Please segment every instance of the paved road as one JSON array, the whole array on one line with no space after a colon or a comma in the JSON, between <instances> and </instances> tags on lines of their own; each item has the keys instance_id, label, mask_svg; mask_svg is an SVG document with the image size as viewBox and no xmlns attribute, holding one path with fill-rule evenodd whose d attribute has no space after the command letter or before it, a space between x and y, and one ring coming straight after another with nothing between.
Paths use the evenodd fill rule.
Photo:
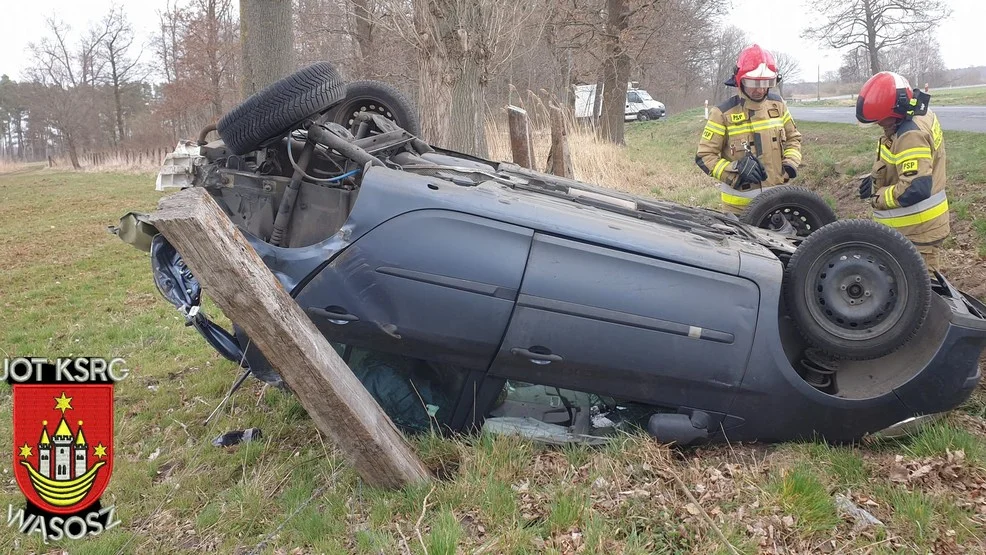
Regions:
<instances>
[{"instance_id":1,"label":"paved road","mask_svg":"<svg viewBox=\"0 0 986 555\"><path fill-rule=\"evenodd\" d=\"M941 126L946 130L979 132L986 133L986 106L932 106L932 110L938 115ZM842 123L856 123L854 107L801 107L789 104L789 109L795 121L812 121Z\"/></svg>"}]
</instances>

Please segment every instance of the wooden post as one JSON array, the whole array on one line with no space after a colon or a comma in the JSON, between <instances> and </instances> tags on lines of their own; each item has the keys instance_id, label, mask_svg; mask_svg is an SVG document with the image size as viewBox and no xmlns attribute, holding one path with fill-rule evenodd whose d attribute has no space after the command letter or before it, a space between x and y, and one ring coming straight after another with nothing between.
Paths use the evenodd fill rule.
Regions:
<instances>
[{"instance_id":1,"label":"wooden post","mask_svg":"<svg viewBox=\"0 0 986 555\"><path fill-rule=\"evenodd\" d=\"M534 169L534 158L531 143L529 123L527 111L519 107L510 104L507 108L508 112L509 132L513 162L518 165L530 169Z\"/></svg>"},{"instance_id":2,"label":"wooden post","mask_svg":"<svg viewBox=\"0 0 986 555\"><path fill-rule=\"evenodd\" d=\"M548 172L560 176L568 178L574 178L574 175L564 118L561 108L556 105L552 104L549 109L551 114L551 146L548 158Z\"/></svg>"},{"instance_id":3,"label":"wooden post","mask_svg":"<svg viewBox=\"0 0 986 555\"><path fill-rule=\"evenodd\" d=\"M173 244L206 292L229 318L242 328L293 391L320 431L331 439L362 478L371 486L395 488L430 479L430 474L389 418L297 303L285 290L241 233L203 188L193 187L163 198L148 220Z\"/></svg>"}]
</instances>

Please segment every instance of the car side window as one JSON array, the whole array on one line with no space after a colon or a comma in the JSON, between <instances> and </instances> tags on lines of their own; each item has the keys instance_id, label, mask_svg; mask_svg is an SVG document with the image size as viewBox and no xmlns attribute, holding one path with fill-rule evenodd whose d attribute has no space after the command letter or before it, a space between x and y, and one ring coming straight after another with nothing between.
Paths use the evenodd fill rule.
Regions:
<instances>
[{"instance_id":1,"label":"car side window","mask_svg":"<svg viewBox=\"0 0 986 555\"><path fill-rule=\"evenodd\" d=\"M433 427L444 428L448 426L466 376L466 370L450 364L435 363L414 358L333 343L333 345L363 385L397 426L408 432L426 431Z\"/></svg>"},{"instance_id":2,"label":"car side window","mask_svg":"<svg viewBox=\"0 0 986 555\"><path fill-rule=\"evenodd\" d=\"M641 101L640 96L635 92L631 92L627 94L627 102L630 103L640 103Z\"/></svg>"}]
</instances>

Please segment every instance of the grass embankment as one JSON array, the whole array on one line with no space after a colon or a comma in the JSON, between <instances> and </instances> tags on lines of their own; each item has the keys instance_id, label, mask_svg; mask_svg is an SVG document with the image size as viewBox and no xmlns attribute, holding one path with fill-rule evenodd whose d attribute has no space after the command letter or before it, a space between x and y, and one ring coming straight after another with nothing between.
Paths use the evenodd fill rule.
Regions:
<instances>
[{"instance_id":1,"label":"grass embankment","mask_svg":"<svg viewBox=\"0 0 986 555\"><path fill-rule=\"evenodd\" d=\"M153 175L92 174L33 170L0 176L0 300L3 312L0 345L7 356L121 356L132 371L116 390L113 476L102 503L115 505L124 524L95 538L46 546L5 526L0 534L0 551L98 553L250 552L307 553L730 553L719 532L740 552L881 553L982 551L986 546L986 428L983 405L975 402L912 439L864 447L832 447L816 443L671 451L644 437L630 437L601 448L554 448L502 437L410 438L428 464L449 477L428 486L387 493L366 487L315 429L303 409L292 396L250 381L209 425L202 424L237 375L234 365L217 356L154 290L147 257L105 232L126 210L153 210L160 194L153 191ZM572 144L580 176L626 190L715 206L714 186L693 166L694 146L703 124L695 111L663 121L628 126L628 148L598 147L584 137ZM840 197L838 185L865 167L874 138L855 128L806 124L804 183L815 184L843 208L857 205ZM970 191L983 182L982 169L965 158L978 146L968 137L946 133L955 180ZM887 524L885 528L857 531L837 513L835 494L844 494ZM212 447L211 440L225 430L261 427L264 439L228 448ZM956 195L956 217L974 227L983 214L982 197ZM11 438L11 389L0 384L0 442ZM21 506L24 501L7 465L0 503ZM957 242L953 252L973 255Z\"/></svg>"},{"instance_id":2,"label":"grass embankment","mask_svg":"<svg viewBox=\"0 0 986 555\"><path fill-rule=\"evenodd\" d=\"M928 91L931 96L931 103L932 109L936 106L981 106L986 105L986 85L973 87L932 89ZM842 98L838 99L818 100L807 99L797 103L798 106L813 107L855 106L855 98Z\"/></svg>"}]
</instances>

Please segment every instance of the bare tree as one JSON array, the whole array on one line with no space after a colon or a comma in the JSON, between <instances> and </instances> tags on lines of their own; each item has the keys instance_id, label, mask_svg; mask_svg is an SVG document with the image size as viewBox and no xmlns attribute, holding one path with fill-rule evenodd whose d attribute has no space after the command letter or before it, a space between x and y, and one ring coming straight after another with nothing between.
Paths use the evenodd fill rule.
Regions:
<instances>
[{"instance_id":1,"label":"bare tree","mask_svg":"<svg viewBox=\"0 0 986 555\"><path fill-rule=\"evenodd\" d=\"M611 143L625 144L624 135L625 126L624 121L627 87L630 71L630 58L626 42L627 36L626 32L629 26L630 10L627 0L607 0L606 5L607 18L606 23L605 47L606 57L603 63L603 74L604 78L601 132Z\"/></svg>"},{"instance_id":2,"label":"bare tree","mask_svg":"<svg viewBox=\"0 0 986 555\"><path fill-rule=\"evenodd\" d=\"M242 74L241 81L242 97L246 98L295 70L291 0L240 0L240 35L242 50Z\"/></svg>"},{"instance_id":3,"label":"bare tree","mask_svg":"<svg viewBox=\"0 0 986 555\"><path fill-rule=\"evenodd\" d=\"M109 67L108 78L112 89L115 111L116 139L121 141L125 138L123 89L134 77L141 78L136 74L141 53L134 56L131 52L135 38L133 29L121 6L114 6L104 19L102 24L105 34L101 44L100 53Z\"/></svg>"},{"instance_id":4,"label":"bare tree","mask_svg":"<svg viewBox=\"0 0 986 555\"><path fill-rule=\"evenodd\" d=\"M712 47L709 77L713 95L713 103L724 101L730 93L724 84L727 79L734 74L739 54L748 42L747 36L743 30L735 26L729 26L720 31Z\"/></svg>"},{"instance_id":5,"label":"bare tree","mask_svg":"<svg viewBox=\"0 0 986 555\"><path fill-rule=\"evenodd\" d=\"M52 129L68 151L73 168L80 169L79 149L90 141L90 131L97 126L95 86L102 77L103 64L99 59L97 52L106 34L104 29L90 29L75 46L70 43L69 28L63 23L51 18L46 21L49 34L39 42L30 44L34 59L30 72L35 82L41 85L32 97L32 109L43 115L44 124Z\"/></svg>"},{"instance_id":6,"label":"bare tree","mask_svg":"<svg viewBox=\"0 0 986 555\"><path fill-rule=\"evenodd\" d=\"M410 11L402 0L387 0L386 9L390 17L389 30L400 34L415 51L419 69L418 96L422 133L428 141L448 148L482 156L486 156L485 117L487 106L486 91L491 81L517 54L515 47L526 33L540 34L543 27L543 16L538 3L527 0L411 0Z\"/></svg>"},{"instance_id":7,"label":"bare tree","mask_svg":"<svg viewBox=\"0 0 986 555\"><path fill-rule=\"evenodd\" d=\"M807 28L808 35L819 40L830 47L838 49L853 46L863 46L869 57L870 74L875 74L882 69L879 53L885 49L903 44L913 38L915 34L932 29L943 19L950 15L951 11L943 0L820 0L816 9L827 18L826 22Z\"/></svg>"},{"instance_id":8,"label":"bare tree","mask_svg":"<svg viewBox=\"0 0 986 555\"><path fill-rule=\"evenodd\" d=\"M885 68L898 73L908 78L912 86L920 87L927 83L940 83L946 70L938 42L930 32L925 32L916 36L914 40L900 46L889 49L885 52L884 59Z\"/></svg>"},{"instance_id":9,"label":"bare tree","mask_svg":"<svg viewBox=\"0 0 986 555\"><path fill-rule=\"evenodd\" d=\"M785 52L775 52L774 55L778 70L781 80L778 84L778 94L783 95L783 90L784 82L791 82L801 76L801 69L799 61L791 55Z\"/></svg>"},{"instance_id":10,"label":"bare tree","mask_svg":"<svg viewBox=\"0 0 986 555\"><path fill-rule=\"evenodd\" d=\"M838 71L838 80L843 83L854 83L863 81L870 75L869 68L870 59L865 47L858 46L843 54L842 58L842 62Z\"/></svg>"}]
</instances>

